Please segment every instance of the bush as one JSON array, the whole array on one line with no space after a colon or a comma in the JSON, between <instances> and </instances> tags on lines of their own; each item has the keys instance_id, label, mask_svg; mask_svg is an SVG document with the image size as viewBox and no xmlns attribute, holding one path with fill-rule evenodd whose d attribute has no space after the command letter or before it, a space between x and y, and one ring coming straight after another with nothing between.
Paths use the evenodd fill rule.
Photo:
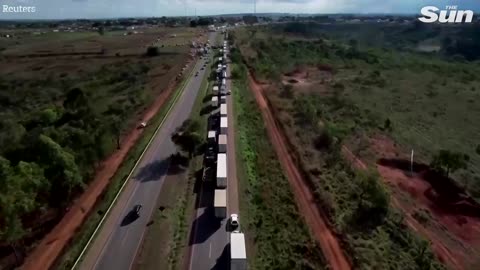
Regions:
<instances>
[{"instance_id":1,"label":"bush","mask_svg":"<svg viewBox=\"0 0 480 270\"><path fill-rule=\"evenodd\" d=\"M158 47L155 46L151 46L147 48L146 55L152 57L154 56L158 56L159 54L159 52Z\"/></svg>"}]
</instances>

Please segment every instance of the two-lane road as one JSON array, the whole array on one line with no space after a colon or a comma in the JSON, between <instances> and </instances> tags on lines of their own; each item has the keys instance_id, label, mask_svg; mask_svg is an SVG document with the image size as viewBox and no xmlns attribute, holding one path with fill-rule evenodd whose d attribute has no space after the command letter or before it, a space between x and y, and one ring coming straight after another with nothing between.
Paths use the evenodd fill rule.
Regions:
<instances>
[{"instance_id":1,"label":"two-lane road","mask_svg":"<svg viewBox=\"0 0 480 270\"><path fill-rule=\"evenodd\" d=\"M168 115L137 167L130 182L120 196L118 201L112 210L103 227L97 236L81 264L81 269L96 269L105 270L113 269L118 270L131 269L151 217L169 167L170 156L176 152L176 148L170 138L172 134L189 116L198 93L204 76L209 76L201 69L205 60L200 60L195 66L193 72L198 72L198 76L193 75L186 85L182 93ZM135 205L143 205L140 216L136 218L131 213ZM209 33L209 40L215 40L215 33Z\"/></svg>"}]
</instances>

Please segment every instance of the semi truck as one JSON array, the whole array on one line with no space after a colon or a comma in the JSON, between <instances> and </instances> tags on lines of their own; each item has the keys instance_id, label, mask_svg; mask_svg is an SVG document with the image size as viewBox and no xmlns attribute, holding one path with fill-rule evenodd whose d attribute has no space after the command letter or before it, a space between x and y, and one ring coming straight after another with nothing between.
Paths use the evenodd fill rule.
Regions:
<instances>
[{"instance_id":1,"label":"semi truck","mask_svg":"<svg viewBox=\"0 0 480 270\"><path fill-rule=\"evenodd\" d=\"M227 117L221 117L220 120L220 134L227 134L228 126L228 121Z\"/></svg>"},{"instance_id":2,"label":"semi truck","mask_svg":"<svg viewBox=\"0 0 480 270\"><path fill-rule=\"evenodd\" d=\"M227 194L226 189L217 189L215 190L214 199L214 209L215 217L219 218L220 219L224 219L226 218L226 214L227 200L226 198Z\"/></svg>"},{"instance_id":3,"label":"semi truck","mask_svg":"<svg viewBox=\"0 0 480 270\"><path fill-rule=\"evenodd\" d=\"M218 107L218 96L213 96L211 102L212 107Z\"/></svg>"},{"instance_id":4,"label":"semi truck","mask_svg":"<svg viewBox=\"0 0 480 270\"><path fill-rule=\"evenodd\" d=\"M222 117L226 117L227 115L227 104L221 104L220 107L220 116Z\"/></svg>"},{"instance_id":5,"label":"semi truck","mask_svg":"<svg viewBox=\"0 0 480 270\"><path fill-rule=\"evenodd\" d=\"M230 270L246 270L247 268L246 250L245 243L245 237L243 233L239 232L232 232L230 235Z\"/></svg>"},{"instance_id":6,"label":"semi truck","mask_svg":"<svg viewBox=\"0 0 480 270\"><path fill-rule=\"evenodd\" d=\"M222 134L220 136L219 134L218 145L218 152L221 153L226 153L227 151L227 135L223 134Z\"/></svg>"},{"instance_id":7,"label":"semi truck","mask_svg":"<svg viewBox=\"0 0 480 270\"><path fill-rule=\"evenodd\" d=\"M225 153L221 153L217 154L217 165L216 178L216 182L217 188L226 188L227 186L227 157Z\"/></svg>"}]
</instances>

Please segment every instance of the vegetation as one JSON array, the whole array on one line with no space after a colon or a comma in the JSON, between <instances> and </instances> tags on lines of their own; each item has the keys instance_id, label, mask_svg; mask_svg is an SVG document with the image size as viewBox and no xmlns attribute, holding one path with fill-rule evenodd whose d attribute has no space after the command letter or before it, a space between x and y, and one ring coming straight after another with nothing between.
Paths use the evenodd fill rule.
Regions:
<instances>
[{"instance_id":1,"label":"vegetation","mask_svg":"<svg viewBox=\"0 0 480 270\"><path fill-rule=\"evenodd\" d=\"M435 169L443 173L448 177L450 173L454 173L456 171L460 169L467 169L469 158L469 156L465 154L457 152L453 152L446 150L440 150L433 158L431 165Z\"/></svg>"},{"instance_id":2,"label":"vegetation","mask_svg":"<svg viewBox=\"0 0 480 270\"><path fill-rule=\"evenodd\" d=\"M198 148L202 142L203 138L200 133L202 127L199 121L195 120L187 119L177 130L172 136L172 140L182 151L187 152L189 157L191 158Z\"/></svg>"},{"instance_id":3,"label":"vegetation","mask_svg":"<svg viewBox=\"0 0 480 270\"><path fill-rule=\"evenodd\" d=\"M76 260L97 226L106 211L119 191L126 178L129 174L157 128L163 120L171 106L173 106L182 92L186 82L184 81L177 91L172 95L158 113L150 120L149 125L146 126L141 137L129 152L127 156L120 167L110 181L109 187L105 193L102 200L95 208L92 212L98 215L91 215L83 225L74 238L71 245L59 260L57 269L71 269L75 260Z\"/></svg>"},{"instance_id":4,"label":"vegetation","mask_svg":"<svg viewBox=\"0 0 480 270\"><path fill-rule=\"evenodd\" d=\"M52 220L58 220L75 196L80 194L103 159L121 146L120 139L126 131L137 125L138 113L150 105L152 94L157 94L159 89L151 89L148 75L159 62L167 63L171 60L155 59L147 59L140 61L134 57L110 60L103 62L97 59L80 59L58 72L52 64L42 64L49 61L46 56L40 59L29 59L20 63L2 64L0 75L0 152L2 184L0 212L0 246L28 237L28 243L20 242L22 248L28 249L32 242L45 233L50 228ZM168 72L173 66L165 67L165 73L169 77ZM85 65L94 61L95 65ZM165 80L163 74L159 80ZM177 55L171 58L178 60ZM61 63L68 62L64 58Z\"/></svg>"},{"instance_id":5,"label":"vegetation","mask_svg":"<svg viewBox=\"0 0 480 270\"><path fill-rule=\"evenodd\" d=\"M389 119L382 119L377 111L382 102L388 102L386 89L393 87L405 64L412 68L412 61L417 65L421 65L419 60L407 54L400 59L391 52L361 49L353 42L346 44L324 39L310 41L294 38L278 37L265 30L252 34L243 29L235 31L235 40L247 62L259 77L271 81L281 81L287 72L295 71L298 67L313 66L316 71L310 79L319 81L312 86L294 87L302 91L290 91L288 86L280 86L275 90L268 91L267 95L275 110L279 110L278 117L293 145L297 155L307 173L307 179L314 186L317 202L328 214L337 231L344 237L347 252L353 260L355 269L445 269L434 257L427 241L421 239L405 226L402 213L389 205L390 195L375 171L358 172L351 168L351 164L344 159L341 148L352 136L376 130L392 130L404 125L391 112L382 114ZM382 100L371 96L373 91L378 92L383 91ZM362 106L357 105L359 100L363 102Z\"/></svg>"},{"instance_id":6,"label":"vegetation","mask_svg":"<svg viewBox=\"0 0 480 270\"><path fill-rule=\"evenodd\" d=\"M261 118L261 114L246 83L246 70L243 64L238 63L232 68L239 78L233 81L236 119L238 154L241 161L240 173L244 175L240 180L239 186L245 190L240 189L243 207L241 207L244 228L248 233L251 248L246 249L255 253L251 261L249 258L249 267L253 269L323 269L324 261L319 247L312 238L297 209L292 193L288 187L288 181L282 173L280 165L270 144ZM252 243L256 244L254 249Z\"/></svg>"}]
</instances>

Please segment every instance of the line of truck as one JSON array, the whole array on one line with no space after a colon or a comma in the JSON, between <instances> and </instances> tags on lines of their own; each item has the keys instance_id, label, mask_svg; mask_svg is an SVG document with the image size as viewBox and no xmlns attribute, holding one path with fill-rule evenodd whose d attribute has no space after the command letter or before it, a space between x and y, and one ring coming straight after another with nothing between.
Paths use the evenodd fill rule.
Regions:
<instances>
[{"instance_id":1,"label":"line of truck","mask_svg":"<svg viewBox=\"0 0 480 270\"><path fill-rule=\"evenodd\" d=\"M227 55L228 51L227 42L225 39L222 51L224 57L219 57L216 73L216 82L212 89L213 95L211 101L212 108L209 119L208 144L205 156L203 181L213 181L215 177L214 206L214 217L222 220L227 218L227 214L228 162L227 155L232 153L227 153L227 145L228 117L233 117L228 115L227 100L227 96L232 92L227 87ZM232 229L230 235L230 269L235 270L247 270L245 239L244 235L240 230L237 214L232 214L229 220L229 227Z\"/></svg>"}]
</instances>

